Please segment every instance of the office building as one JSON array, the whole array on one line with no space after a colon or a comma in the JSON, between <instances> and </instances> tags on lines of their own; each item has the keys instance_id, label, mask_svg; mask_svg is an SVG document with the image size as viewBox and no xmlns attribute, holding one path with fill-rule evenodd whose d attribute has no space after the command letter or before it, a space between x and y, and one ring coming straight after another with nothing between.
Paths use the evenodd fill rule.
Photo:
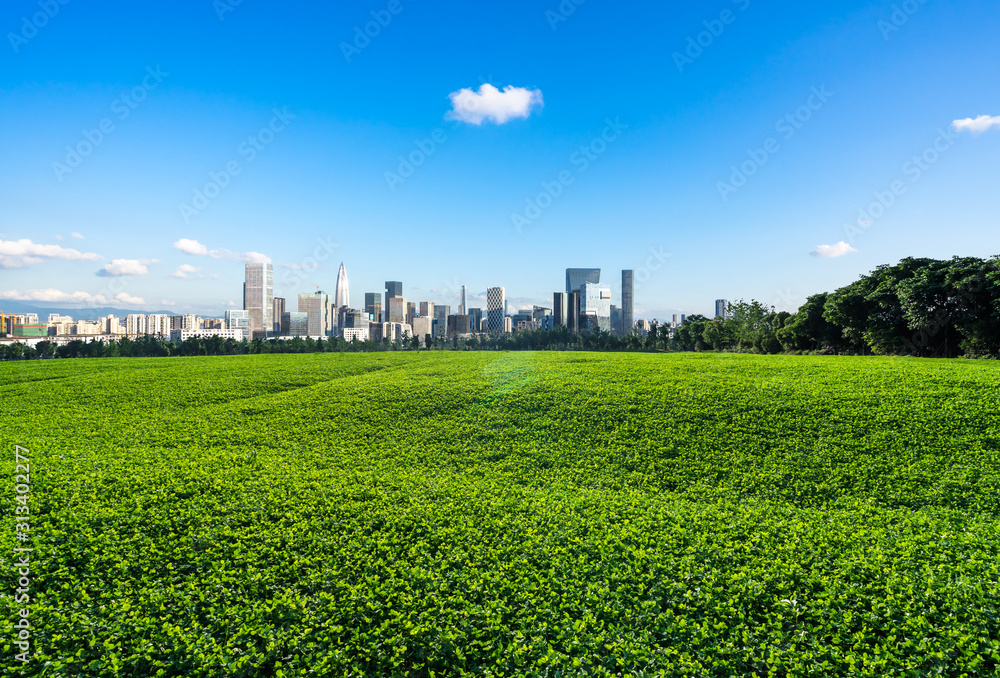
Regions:
<instances>
[{"instance_id":1,"label":"office building","mask_svg":"<svg viewBox=\"0 0 1000 678\"><path fill-rule=\"evenodd\" d=\"M245 310L227 310L224 315L225 329L243 329L245 336L249 334L249 311ZM280 314L278 317L280 328Z\"/></svg>"},{"instance_id":2,"label":"office building","mask_svg":"<svg viewBox=\"0 0 1000 678\"><path fill-rule=\"evenodd\" d=\"M566 311L566 327L572 332L577 334L580 330L580 290L566 293L567 302Z\"/></svg>"},{"instance_id":3,"label":"office building","mask_svg":"<svg viewBox=\"0 0 1000 678\"><path fill-rule=\"evenodd\" d=\"M679 324L679 315L677 314L673 314L672 319L672 326L676 328Z\"/></svg>"},{"instance_id":4,"label":"office building","mask_svg":"<svg viewBox=\"0 0 1000 678\"><path fill-rule=\"evenodd\" d=\"M338 309L350 306L349 295L348 279L345 266L341 263L338 273L337 282L335 290L334 308Z\"/></svg>"},{"instance_id":5,"label":"office building","mask_svg":"<svg viewBox=\"0 0 1000 678\"><path fill-rule=\"evenodd\" d=\"M580 295L581 315L588 317L588 329L592 331L599 331L610 332L611 327L610 322L611 289L609 285L605 284L585 282L582 286Z\"/></svg>"},{"instance_id":6,"label":"office building","mask_svg":"<svg viewBox=\"0 0 1000 678\"><path fill-rule=\"evenodd\" d=\"M610 307L610 322L611 332L619 336L623 336L622 325L622 309L613 304Z\"/></svg>"},{"instance_id":7,"label":"office building","mask_svg":"<svg viewBox=\"0 0 1000 678\"><path fill-rule=\"evenodd\" d=\"M273 265L268 263L246 263L245 268L244 301L243 309L249 311L250 338L265 337L268 331L273 331L273 321L271 315L273 311Z\"/></svg>"},{"instance_id":8,"label":"office building","mask_svg":"<svg viewBox=\"0 0 1000 678\"><path fill-rule=\"evenodd\" d=\"M282 315L281 324L281 336L310 336L309 331L310 318L309 313L300 311L301 312L287 312Z\"/></svg>"},{"instance_id":9,"label":"office building","mask_svg":"<svg viewBox=\"0 0 1000 678\"><path fill-rule=\"evenodd\" d=\"M479 332L483 321L483 312L481 308L468 308L468 314L471 318L471 326L473 332Z\"/></svg>"},{"instance_id":10,"label":"office building","mask_svg":"<svg viewBox=\"0 0 1000 678\"><path fill-rule=\"evenodd\" d=\"M553 319L552 323L554 327L567 326L567 292L555 292L553 295Z\"/></svg>"},{"instance_id":11,"label":"office building","mask_svg":"<svg viewBox=\"0 0 1000 678\"><path fill-rule=\"evenodd\" d=\"M403 297L402 287L402 283L398 281L385 281L385 290L384 308L386 317L385 320L389 321L390 300L395 297ZM403 307L403 313L400 317L405 317L405 304Z\"/></svg>"},{"instance_id":12,"label":"office building","mask_svg":"<svg viewBox=\"0 0 1000 678\"><path fill-rule=\"evenodd\" d=\"M508 334L512 333L513 329L512 319L508 316L504 316L503 321L503 333Z\"/></svg>"},{"instance_id":13,"label":"office building","mask_svg":"<svg viewBox=\"0 0 1000 678\"><path fill-rule=\"evenodd\" d=\"M308 314L308 329L306 335L315 337L326 336L333 326L330 315L332 309L329 295L322 290L315 293L299 293L298 298L298 312Z\"/></svg>"},{"instance_id":14,"label":"office building","mask_svg":"<svg viewBox=\"0 0 1000 678\"><path fill-rule=\"evenodd\" d=\"M433 310L433 316L437 325L446 326L447 322L447 318L450 314L450 305L436 305Z\"/></svg>"},{"instance_id":15,"label":"office building","mask_svg":"<svg viewBox=\"0 0 1000 678\"><path fill-rule=\"evenodd\" d=\"M467 336L471 331L471 316L464 314L447 315L447 337L450 339L454 337L460 337Z\"/></svg>"},{"instance_id":16,"label":"office building","mask_svg":"<svg viewBox=\"0 0 1000 678\"><path fill-rule=\"evenodd\" d=\"M460 295L459 314L467 314L467 290L465 285L462 285Z\"/></svg>"},{"instance_id":17,"label":"office building","mask_svg":"<svg viewBox=\"0 0 1000 678\"><path fill-rule=\"evenodd\" d=\"M365 293L365 312L370 316L370 320L376 322L381 322L382 302L382 293Z\"/></svg>"},{"instance_id":18,"label":"office building","mask_svg":"<svg viewBox=\"0 0 1000 678\"><path fill-rule=\"evenodd\" d=\"M187 330L182 329L178 330L172 330L170 334L170 340L176 342L182 342L192 338L201 338L220 337L224 339L232 339L236 341L242 341L245 337L243 330L237 329L197 329Z\"/></svg>"},{"instance_id":19,"label":"office building","mask_svg":"<svg viewBox=\"0 0 1000 678\"><path fill-rule=\"evenodd\" d=\"M420 302L419 307L419 315L422 317L427 317L434 318L435 316L434 310L435 306L434 302Z\"/></svg>"},{"instance_id":20,"label":"office building","mask_svg":"<svg viewBox=\"0 0 1000 678\"><path fill-rule=\"evenodd\" d=\"M393 296L388 298L387 305L387 321L391 323L402 323L405 321L407 312L407 302L405 298L400 296Z\"/></svg>"},{"instance_id":21,"label":"office building","mask_svg":"<svg viewBox=\"0 0 1000 678\"><path fill-rule=\"evenodd\" d=\"M540 321L547 316L551 314L551 309L547 307L540 307L542 306L533 305L532 310L532 319Z\"/></svg>"},{"instance_id":22,"label":"office building","mask_svg":"<svg viewBox=\"0 0 1000 678\"><path fill-rule=\"evenodd\" d=\"M566 271L566 292L580 291L581 287L584 283L591 283L595 284L600 283L600 268L568 268Z\"/></svg>"},{"instance_id":23,"label":"office building","mask_svg":"<svg viewBox=\"0 0 1000 678\"><path fill-rule=\"evenodd\" d=\"M369 327L346 327L342 329L344 339L349 342L357 341L361 342L369 340L370 336L370 332Z\"/></svg>"},{"instance_id":24,"label":"office building","mask_svg":"<svg viewBox=\"0 0 1000 678\"><path fill-rule=\"evenodd\" d=\"M359 309L341 308L340 313L341 321L339 325L341 331L345 329L353 329L364 328L367 333L369 320L368 314L364 311Z\"/></svg>"},{"instance_id":25,"label":"office building","mask_svg":"<svg viewBox=\"0 0 1000 678\"><path fill-rule=\"evenodd\" d=\"M423 341L424 341L425 337L433 335L433 317L422 315L413 319L412 328L413 335Z\"/></svg>"},{"instance_id":26,"label":"office building","mask_svg":"<svg viewBox=\"0 0 1000 678\"><path fill-rule=\"evenodd\" d=\"M724 320L727 318L728 302L724 299L718 299L715 303L715 317Z\"/></svg>"},{"instance_id":27,"label":"office building","mask_svg":"<svg viewBox=\"0 0 1000 678\"><path fill-rule=\"evenodd\" d=\"M272 330L275 334L280 333L281 319L282 315L286 311L284 298L274 297L272 304L272 320L273 328Z\"/></svg>"},{"instance_id":28,"label":"office building","mask_svg":"<svg viewBox=\"0 0 1000 678\"><path fill-rule=\"evenodd\" d=\"M405 323L412 325L413 318L417 316L417 304L414 302L407 302L406 307L406 316Z\"/></svg>"},{"instance_id":29,"label":"office building","mask_svg":"<svg viewBox=\"0 0 1000 678\"><path fill-rule=\"evenodd\" d=\"M498 286L487 288L487 324L488 332L492 334L498 334L505 331L504 324L506 304L505 287Z\"/></svg>"},{"instance_id":30,"label":"office building","mask_svg":"<svg viewBox=\"0 0 1000 678\"><path fill-rule=\"evenodd\" d=\"M625 335L630 333L634 325L634 270L622 270L621 306L620 334Z\"/></svg>"}]
</instances>

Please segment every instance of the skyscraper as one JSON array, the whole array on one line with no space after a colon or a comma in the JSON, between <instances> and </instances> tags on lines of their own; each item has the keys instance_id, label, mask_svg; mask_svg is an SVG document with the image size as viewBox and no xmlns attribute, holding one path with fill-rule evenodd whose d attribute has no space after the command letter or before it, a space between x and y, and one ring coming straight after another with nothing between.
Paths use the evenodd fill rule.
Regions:
<instances>
[{"instance_id":1,"label":"skyscraper","mask_svg":"<svg viewBox=\"0 0 1000 678\"><path fill-rule=\"evenodd\" d=\"M506 301L504 287L489 287L487 290L487 331L491 334L498 334L504 332L504 325Z\"/></svg>"},{"instance_id":2,"label":"skyscraper","mask_svg":"<svg viewBox=\"0 0 1000 678\"><path fill-rule=\"evenodd\" d=\"M337 310L341 308L350 306L348 280L345 267L343 263L341 263L338 273L334 305Z\"/></svg>"},{"instance_id":3,"label":"skyscraper","mask_svg":"<svg viewBox=\"0 0 1000 678\"><path fill-rule=\"evenodd\" d=\"M723 299L718 299L715 303L715 317L725 320L727 316L727 312L728 304L727 300Z\"/></svg>"},{"instance_id":4,"label":"skyscraper","mask_svg":"<svg viewBox=\"0 0 1000 678\"><path fill-rule=\"evenodd\" d=\"M321 290L314 293L299 293L298 298L298 312L308 314L308 323L307 336L325 336L331 326L329 295Z\"/></svg>"},{"instance_id":5,"label":"skyscraper","mask_svg":"<svg viewBox=\"0 0 1000 678\"><path fill-rule=\"evenodd\" d=\"M622 276L621 305L621 327L619 331L621 335L625 335L630 334L634 324L634 270L622 270Z\"/></svg>"},{"instance_id":6,"label":"skyscraper","mask_svg":"<svg viewBox=\"0 0 1000 678\"><path fill-rule=\"evenodd\" d=\"M419 315L422 317L429 317L433 318L435 315L435 302L420 302L419 307Z\"/></svg>"},{"instance_id":7,"label":"skyscraper","mask_svg":"<svg viewBox=\"0 0 1000 678\"><path fill-rule=\"evenodd\" d=\"M571 332L576 333L580 331L580 291L578 290L567 293L566 320L567 327Z\"/></svg>"},{"instance_id":8,"label":"skyscraper","mask_svg":"<svg viewBox=\"0 0 1000 678\"><path fill-rule=\"evenodd\" d=\"M285 311L285 298L274 297L272 305L272 331L276 334L280 334L281 328L281 319L282 315Z\"/></svg>"},{"instance_id":9,"label":"skyscraper","mask_svg":"<svg viewBox=\"0 0 1000 678\"><path fill-rule=\"evenodd\" d=\"M398 281L385 281L385 291L384 307L387 323L388 321L388 315L390 307L390 300L394 297L402 297L402 283ZM405 304L404 306L404 316L405 314Z\"/></svg>"},{"instance_id":10,"label":"skyscraper","mask_svg":"<svg viewBox=\"0 0 1000 678\"><path fill-rule=\"evenodd\" d=\"M273 331L272 313L273 309L273 265L268 263L247 263L245 267L244 310L249 311L249 322L250 338L265 337L268 331Z\"/></svg>"},{"instance_id":11,"label":"skyscraper","mask_svg":"<svg viewBox=\"0 0 1000 678\"><path fill-rule=\"evenodd\" d=\"M567 293L563 292L555 292L553 295L553 327L565 326L567 323Z\"/></svg>"},{"instance_id":12,"label":"skyscraper","mask_svg":"<svg viewBox=\"0 0 1000 678\"><path fill-rule=\"evenodd\" d=\"M459 310L459 314L467 314L467 290L465 285L461 285L460 301Z\"/></svg>"},{"instance_id":13,"label":"skyscraper","mask_svg":"<svg viewBox=\"0 0 1000 678\"><path fill-rule=\"evenodd\" d=\"M393 296L388 299L386 310L387 322L396 323L404 323L407 311L407 302L405 298L400 296Z\"/></svg>"},{"instance_id":14,"label":"skyscraper","mask_svg":"<svg viewBox=\"0 0 1000 678\"><path fill-rule=\"evenodd\" d=\"M568 268L566 271L566 292L580 291L581 286L587 282L596 284L600 282L600 268Z\"/></svg>"},{"instance_id":15,"label":"skyscraper","mask_svg":"<svg viewBox=\"0 0 1000 678\"><path fill-rule=\"evenodd\" d=\"M586 282L582 285L580 295L581 315L588 318L588 328L592 331L598 330L608 332L610 331L610 312L611 292L610 285Z\"/></svg>"},{"instance_id":16,"label":"skyscraper","mask_svg":"<svg viewBox=\"0 0 1000 678\"><path fill-rule=\"evenodd\" d=\"M380 322L382 318L380 318L382 307L382 297L381 293L365 293L365 312L369 314L373 322Z\"/></svg>"}]
</instances>

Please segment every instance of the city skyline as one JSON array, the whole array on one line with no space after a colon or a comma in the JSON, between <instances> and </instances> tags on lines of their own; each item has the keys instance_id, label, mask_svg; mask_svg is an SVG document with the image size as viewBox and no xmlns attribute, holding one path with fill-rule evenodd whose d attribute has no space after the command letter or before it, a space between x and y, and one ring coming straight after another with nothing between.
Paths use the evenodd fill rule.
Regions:
<instances>
[{"instance_id":1,"label":"city skyline","mask_svg":"<svg viewBox=\"0 0 1000 678\"><path fill-rule=\"evenodd\" d=\"M338 262L347 261L355 291L380 289L382 275L407 281L407 296L457 305L452 289L466 283L474 306L489 285L504 284L514 305L542 303L562 285L549 274L580 263L635 272L635 317L711 313L711 299L744 297L794 311L809 295L847 285L878 266L907 256L997 255L995 186L1000 138L997 82L990 69L999 54L1000 7L993 3L920 3L900 15L899 2L848 0L834 7L739 0L718 6L644 7L641 15L590 2L563 16L557 3L405 9L358 53L347 48L375 10L357 2L272 13L245 2L220 15L211 5L156 8L117 2L80 11L69 5L24 37L38 3L17 1L0 18L7 29L0 106L10 124L0 131L9 162L0 172L0 306L85 303L129 309L192 311L216 315L241 306L233 264L272 262L276 295L291 299L317 285L334 294ZM463 58L420 49L427 44L451 44ZM265 61L257 48L266 38L275 48Z\"/></svg>"}]
</instances>

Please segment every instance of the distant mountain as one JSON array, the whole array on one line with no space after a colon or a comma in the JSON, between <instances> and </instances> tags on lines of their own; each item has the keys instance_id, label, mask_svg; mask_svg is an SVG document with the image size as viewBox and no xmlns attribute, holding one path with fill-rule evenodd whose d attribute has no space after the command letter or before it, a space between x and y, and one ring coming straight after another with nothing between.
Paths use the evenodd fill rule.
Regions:
<instances>
[{"instance_id":1,"label":"distant mountain","mask_svg":"<svg viewBox=\"0 0 1000 678\"><path fill-rule=\"evenodd\" d=\"M0 300L0 311L8 313L37 313L41 321L47 320L49 314L57 314L70 316L77 320L95 319L105 317L110 314L119 317L123 317L130 314L156 314L177 315L181 312L168 310L150 311L139 309L127 309L112 307L79 307L75 308L52 306L8 300ZM220 317L212 315L196 314L205 317Z\"/></svg>"}]
</instances>

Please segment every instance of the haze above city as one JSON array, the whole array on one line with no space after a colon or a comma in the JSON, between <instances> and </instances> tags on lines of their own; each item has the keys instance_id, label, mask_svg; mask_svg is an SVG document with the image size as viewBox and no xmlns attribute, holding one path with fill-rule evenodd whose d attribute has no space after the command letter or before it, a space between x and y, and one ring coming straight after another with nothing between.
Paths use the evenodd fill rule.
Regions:
<instances>
[{"instance_id":1,"label":"haze above city","mask_svg":"<svg viewBox=\"0 0 1000 678\"><path fill-rule=\"evenodd\" d=\"M550 305L568 267L601 267L617 298L621 269L634 269L636 318L712 312L715 299L753 298L792 311L813 294L842 286L880 265L909 256L997 255L1000 138L1000 88L996 76L1000 5L985 1L799 3L731 0L683 6L554 1L437 5L400 0L327 4L294 2L274 7L232 0L156 6L17 1L0 10L0 104L4 158L0 175L0 305L102 306L218 315L240 306L245 262L270 260L275 266L275 297L335 288L338 265L345 263L355 299L401 280L406 298L454 304L461 284L469 289L469 304L484 307L487 286L504 286L512 306Z\"/></svg>"}]
</instances>

